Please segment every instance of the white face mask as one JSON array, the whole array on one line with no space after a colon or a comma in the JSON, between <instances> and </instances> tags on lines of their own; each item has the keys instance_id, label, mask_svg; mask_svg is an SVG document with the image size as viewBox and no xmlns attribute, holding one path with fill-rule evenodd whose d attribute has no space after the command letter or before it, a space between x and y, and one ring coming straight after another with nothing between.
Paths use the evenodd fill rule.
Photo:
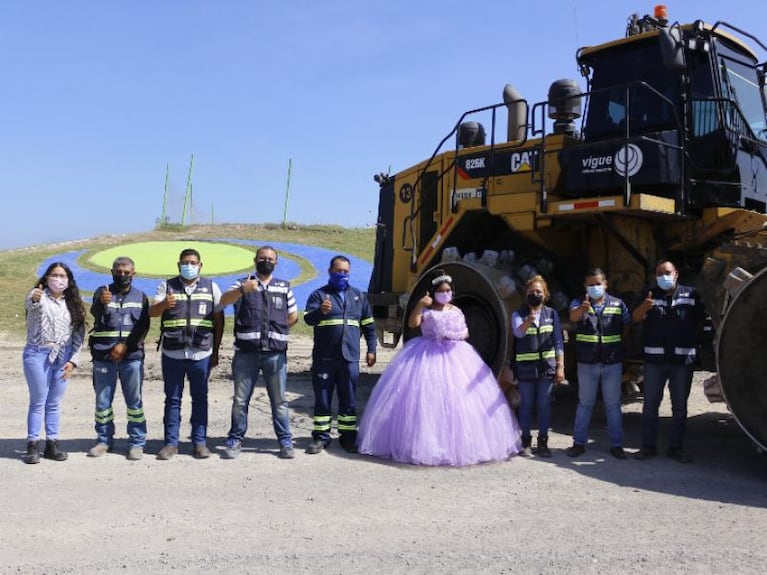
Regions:
<instances>
[{"instance_id":1,"label":"white face mask","mask_svg":"<svg viewBox=\"0 0 767 575\"><path fill-rule=\"evenodd\" d=\"M53 293L61 293L65 291L68 287L68 277L49 277L47 281L47 285L49 290Z\"/></svg>"}]
</instances>

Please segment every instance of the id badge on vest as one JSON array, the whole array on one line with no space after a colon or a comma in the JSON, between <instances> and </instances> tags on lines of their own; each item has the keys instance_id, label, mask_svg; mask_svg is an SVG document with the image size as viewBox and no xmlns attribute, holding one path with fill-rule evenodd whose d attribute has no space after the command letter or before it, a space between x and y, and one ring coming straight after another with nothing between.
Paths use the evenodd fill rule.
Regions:
<instances>
[{"instance_id":1,"label":"id badge on vest","mask_svg":"<svg viewBox=\"0 0 767 575\"><path fill-rule=\"evenodd\" d=\"M283 298L280 296L272 296L272 300L273 308L276 310L282 310L283 308Z\"/></svg>"},{"instance_id":2,"label":"id badge on vest","mask_svg":"<svg viewBox=\"0 0 767 575\"><path fill-rule=\"evenodd\" d=\"M207 302L200 302L198 306L198 314L201 315L206 315L207 313Z\"/></svg>"}]
</instances>

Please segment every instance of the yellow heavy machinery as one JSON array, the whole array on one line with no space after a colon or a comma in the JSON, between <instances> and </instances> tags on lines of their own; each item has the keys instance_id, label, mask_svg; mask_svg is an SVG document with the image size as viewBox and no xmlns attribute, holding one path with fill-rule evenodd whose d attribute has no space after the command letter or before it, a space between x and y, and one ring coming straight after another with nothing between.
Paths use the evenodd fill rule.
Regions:
<instances>
[{"instance_id":1,"label":"yellow heavy machinery","mask_svg":"<svg viewBox=\"0 0 767 575\"><path fill-rule=\"evenodd\" d=\"M429 158L398 173L376 175L380 189L375 264L368 291L382 343L391 347L412 336L404 319L426 289L428 272L438 266L454 277L458 304L467 317L473 345L497 374L508 361L511 346L510 313L521 303L520 288L535 272L545 275L553 292L550 305L565 313L570 298L582 296L583 272L590 265L606 269L611 291L632 306L654 281L655 262L664 257L676 262L682 283L698 286L712 321L711 340L703 343L701 368L717 372L722 396L742 428L762 448L767 447L767 179L767 121L765 115L765 64L758 59L767 49L755 36L724 22L671 23L660 5L653 16L630 17L625 37L578 50L576 58L586 89L572 79L553 82L546 101L531 104L507 84L502 102L465 112ZM634 359L642 359L635 336Z\"/></svg>"}]
</instances>

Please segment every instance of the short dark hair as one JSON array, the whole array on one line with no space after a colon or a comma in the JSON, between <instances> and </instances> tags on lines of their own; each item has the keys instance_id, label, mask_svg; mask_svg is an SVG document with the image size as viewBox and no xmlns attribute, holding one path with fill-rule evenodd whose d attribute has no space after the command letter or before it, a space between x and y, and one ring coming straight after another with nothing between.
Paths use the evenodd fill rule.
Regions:
<instances>
[{"instance_id":1,"label":"short dark hair","mask_svg":"<svg viewBox=\"0 0 767 575\"><path fill-rule=\"evenodd\" d=\"M602 268L598 267L593 267L588 269L584 276L584 280L589 277L600 276L605 280L607 279L606 274Z\"/></svg>"},{"instance_id":2,"label":"short dark hair","mask_svg":"<svg viewBox=\"0 0 767 575\"><path fill-rule=\"evenodd\" d=\"M191 248L187 248L183 250L182 250L179 257L179 261L180 261L186 256L195 256L199 262L200 260L201 262L201 257L199 252L195 249Z\"/></svg>"},{"instance_id":3,"label":"short dark hair","mask_svg":"<svg viewBox=\"0 0 767 575\"><path fill-rule=\"evenodd\" d=\"M113 262L112 269L114 269L119 266L129 266L135 270L135 264L133 259L129 257L125 256L121 256L116 258Z\"/></svg>"},{"instance_id":4,"label":"short dark hair","mask_svg":"<svg viewBox=\"0 0 767 575\"><path fill-rule=\"evenodd\" d=\"M336 261L342 261L347 263L351 265L350 259L343 255L338 254L340 255L335 255L330 261L329 269L333 268Z\"/></svg>"},{"instance_id":5,"label":"short dark hair","mask_svg":"<svg viewBox=\"0 0 767 575\"><path fill-rule=\"evenodd\" d=\"M269 245L265 245L260 247L256 250L255 257L257 259L259 255L262 251L271 251L275 254L275 258L277 255L277 251L273 246Z\"/></svg>"}]
</instances>

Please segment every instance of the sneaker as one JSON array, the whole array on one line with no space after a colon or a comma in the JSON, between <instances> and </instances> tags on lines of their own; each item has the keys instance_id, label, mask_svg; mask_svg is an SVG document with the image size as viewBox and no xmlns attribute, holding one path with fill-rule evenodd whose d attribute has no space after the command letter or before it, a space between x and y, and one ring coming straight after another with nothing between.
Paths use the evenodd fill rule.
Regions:
<instances>
[{"instance_id":1,"label":"sneaker","mask_svg":"<svg viewBox=\"0 0 767 575\"><path fill-rule=\"evenodd\" d=\"M639 451L634 454L634 459L639 460L647 460L652 458L657 455L657 451L656 447L652 446L643 446Z\"/></svg>"},{"instance_id":2,"label":"sneaker","mask_svg":"<svg viewBox=\"0 0 767 575\"><path fill-rule=\"evenodd\" d=\"M677 461L681 463L688 463L692 462L692 458L682 447L676 446L668 447L667 454L668 457Z\"/></svg>"},{"instance_id":3,"label":"sneaker","mask_svg":"<svg viewBox=\"0 0 767 575\"><path fill-rule=\"evenodd\" d=\"M159 460L169 460L175 456L178 452L177 445L167 444L159 451L156 457Z\"/></svg>"},{"instance_id":4,"label":"sneaker","mask_svg":"<svg viewBox=\"0 0 767 575\"><path fill-rule=\"evenodd\" d=\"M210 457L210 451L205 444L195 444L193 448L192 454L194 458L199 459L206 459Z\"/></svg>"},{"instance_id":5,"label":"sneaker","mask_svg":"<svg viewBox=\"0 0 767 575\"><path fill-rule=\"evenodd\" d=\"M326 448L326 444L320 440L313 440L311 444L306 448L305 452L308 454L318 454Z\"/></svg>"},{"instance_id":6,"label":"sneaker","mask_svg":"<svg viewBox=\"0 0 767 575\"><path fill-rule=\"evenodd\" d=\"M527 445L529 446L524 446L520 452L518 453L522 456L527 457L532 457L532 451L531 446Z\"/></svg>"},{"instance_id":7,"label":"sneaker","mask_svg":"<svg viewBox=\"0 0 767 575\"><path fill-rule=\"evenodd\" d=\"M128 451L126 458L131 461L137 461L143 458L143 447L139 446L131 446Z\"/></svg>"},{"instance_id":8,"label":"sneaker","mask_svg":"<svg viewBox=\"0 0 767 575\"><path fill-rule=\"evenodd\" d=\"M46 444L44 452L42 457L56 461L65 461L68 457L67 453L60 449L58 440L46 440Z\"/></svg>"},{"instance_id":9,"label":"sneaker","mask_svg":"<svg viewBox=\"0 0 767 575\"><path fill-rule=\"evenodd\" d=\"M92 457L96 458L104 455L111 450L108 444L99 442L95 444L92 448L90 448L87 454L88 457Z\"/></svg>"},{"instance_id":10,"label":"sneaker","mask_svg":"<svg viewBox=\"0 0 767 575\"><path fill-rule=\"evenodd\" d=\"M627 454L626 452L622 447L618 446L619 447L614 447L610 448L610 453L614 458L622 460L627 458Z\"/></svg>"},{"instance_id":11,"label":"sneaker","mask_svg":"<svg viewBox=\"0 0 767 575\"><path fill-rule=\"evenodd\" d=\"M290 446L281 446L278 457L282 459L295 459L295 454L294 449Z\"/></svg>"},{"instance_id":12,"label":"sneaker","mask_svg":"<svg viewBox=\"0 0 767 575\"><path fill-rule=\"evenodd\" d=\"M241 451L241 441L235 441L230 443L228 442L226 447L222 454L222 458L227 459L235 459L240 455Z\"/></svg>"},{"instance_id":13,"label":"sneaker","mask_svg":"<svg viewBox=\"0 0 767 575\"><path fill-rule=\"evenodd\" d=\"M565 450L566 455L570 457L577 457L581 455L586 452L584 445L580 444L574 444Z\"/></svg>"},{"instance_id":14,"label":"sneaker","mask_svg":"<svg viewBox=\"0 0 767 575\"><path fill-rule=\"evenodd\" d=\"M27 444L26 452L23 458L24 462L28 464L36 464L40 462L40 457L39 446L37 441L28 441Z\"/></svg>"}]
</instances>

